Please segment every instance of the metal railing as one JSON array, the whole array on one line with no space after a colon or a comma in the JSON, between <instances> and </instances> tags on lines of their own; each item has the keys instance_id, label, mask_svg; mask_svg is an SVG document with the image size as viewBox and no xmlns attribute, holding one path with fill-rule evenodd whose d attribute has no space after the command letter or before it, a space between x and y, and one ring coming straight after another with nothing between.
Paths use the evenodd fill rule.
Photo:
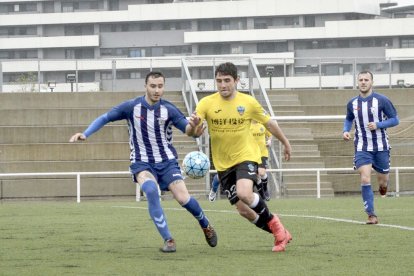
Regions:
<instances>
[{"instance_id":1,"label":"metal railing","mask_svg":"<svg viewBox=\"0 0 414 276\"><path fill-rule=\"evenodd\" d=\"M193 82L205 83L205 90L215 90L213 73L216 65L222 62L231 61L241 68L241 84L248 86L251 80L244 61L253 60L261 77L262 85L267 89L333 89L339 88L356 89L356 76L360 70L370 70L375 74L375 87L414 87L414 60L406 57L295 57L275 57L270 54L256 55L181 56L126 58L77 59L48 59L0 60L0 92L51 92L120 91L136 91L143 88L144 79L147 72L153 70L163 71L169 80L168 87L173 90L178 89L181 82L180 74L183 60L190 64L191 69L189 73L193 75ZM266 72L267 67L275 68L271 75ZM53 83L53 88L48 84Z\"/></svg>"},{"instance_id":2,"label":"metal railing","mask_svg":"<svg viewBox=\"0 0 414 276\"><path fill-rule=\"evenodd\" d=\"M4 173L0 174L0 179L12 177L20 177L18 178L45 176L74 176L76 179L76 195L77 203L81 203L81 176L91 176L98 175L96 176L109 175L130 175L130 171L109 171L105 172L62 172L40 173ZM315 181L317 193L316 198L321 198L321 185L320 172L343 172L354 171L353 168L303 168L301 169L269 169L268 172L315 172L316 183ZM395 196L398 197L400 196L400 172L406 170L413 171L414 167L391 167L390 170L391 172L395 172ZM136 196L135 194L136 201L140 201L140 188L137 183L136 190ZM214 170L210 170L210 174L217 172ZM210 190L207 188L206 193Z\"/></svg>"}]
</instances>

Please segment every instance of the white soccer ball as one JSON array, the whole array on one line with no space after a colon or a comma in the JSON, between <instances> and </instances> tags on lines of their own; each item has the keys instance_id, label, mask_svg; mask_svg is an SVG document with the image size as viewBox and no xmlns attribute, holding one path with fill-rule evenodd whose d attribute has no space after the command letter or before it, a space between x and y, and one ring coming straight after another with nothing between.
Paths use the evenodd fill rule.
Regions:
<instances>
[{"instance_id":1,"label":"white soccer ball","mask_svg":"<svg viewBox=\"0 0 414 276\"><path fill-rule=\"evenodd\" d=\"M184 173L189 177L194 179L198 179L204 177L208 172L210 168L210 162L208 156L203 153L199 151L193 151L191 152L190 152L184 157L182 165Z\"/></svg>"}]
</instances>

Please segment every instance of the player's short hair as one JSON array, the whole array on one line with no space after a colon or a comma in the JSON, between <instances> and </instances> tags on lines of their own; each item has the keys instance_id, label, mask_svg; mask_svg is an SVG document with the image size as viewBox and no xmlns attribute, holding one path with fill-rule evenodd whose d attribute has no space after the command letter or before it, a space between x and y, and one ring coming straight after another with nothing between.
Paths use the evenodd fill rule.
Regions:
<instances>
[{"instance_id":1,"label":"player's short hair","mask_svg":"<svg viewBox=\"0 0 414 276\"><path fill-rule=\"evenodd\" d=\"M157 78L162 77L164 80L165 83L165 76L160 72L156 71L152 71L150 72L146 75L145 82L146 85L148 81L148 80L150 77L153 78Z\"/></svg>"},{"instance_id":2,"label":"player's short hair","mask_svg":"<svg viewBox=\"0 0 414 276\"><path fill-rule=\"evenodd\" d=\"M362 74L369 74L371 76L371 80L373 80L373 76L372 72L368 71L369 70L366 70L359 72L358 77Z\"/></svg>"},{"instance_id":3,"label":"player's short hair","mask_svg":"<svg viewBox=\"0 0 414 276\"><path fill-rule=\"evenodd\" d=\"M215 76L219 75L218 74L224 75L228 75L232 76L235 81L238 77L237 67L232 63L230 62L225 62L227 63L223 63L218 66L215 71Z\"/></svg>"}]
</instances>

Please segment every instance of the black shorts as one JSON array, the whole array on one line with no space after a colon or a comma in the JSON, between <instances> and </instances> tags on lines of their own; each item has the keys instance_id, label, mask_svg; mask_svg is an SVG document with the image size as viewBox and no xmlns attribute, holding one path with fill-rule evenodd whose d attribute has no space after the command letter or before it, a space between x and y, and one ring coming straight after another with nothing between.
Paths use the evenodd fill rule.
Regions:
<instances>
[{"instance_id":1,"label":"black shorts","mask_svg":"<svg viewBox=\"0 0 414 276\"><path fill-rule=\"evenodd\" d=\"M262 155L261 159L262 163L260 165L259 163L259 168L262 168L267 169L268 167L268 157L263 157Z\"/></svg>"},{"instance_id":2,"label":"black shorts","mask_svg":"<svg viewBox=\"0 0 414 276\"><path fill-rule=\"evenodd\" d=\"M237 180L242 179L248 179L252 180L255 185L257 181L258 163L251 161L246 161L236 165L225 171L218 172L218 174L223 191L226 193L227 197L232 205L238 202L239 198L237 197L236 184Z\"/></svg>"}]
</instances>

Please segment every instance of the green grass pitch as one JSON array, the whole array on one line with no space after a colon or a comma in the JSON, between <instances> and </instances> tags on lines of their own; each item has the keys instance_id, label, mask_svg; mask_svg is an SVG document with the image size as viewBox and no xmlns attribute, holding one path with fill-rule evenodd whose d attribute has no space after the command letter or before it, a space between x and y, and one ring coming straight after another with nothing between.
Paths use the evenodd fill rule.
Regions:
<instances>
[{"instance_id":1,"label":"green grass pitch","mask_svg":"<svg viewBox=\"0 0 414 276\"><path fill-rule=\"evenodd\" d=\"M85 200L78 204L74 202L11 202L3 201L0 205L0 275L414 275L414 197L388 198L374 198L380 225L363 225L366 217L362 210L362 203L359 197L325 199L273 199L268 203L271 211L279 213L283 222L293 235L293 240L283 253L271 253L273 237L257 228L239 216L226 200L219 200L213 203L200 199L201 204L217 231L220 240L216 248L209 248L195 219L173 200L162 201L171 231L177 243L177 253L166 254L159 251L162 241L148 214L146 201L136 202L125 200L114 201L104 200L97 201Z\"/></svg>"}]
</instances>

